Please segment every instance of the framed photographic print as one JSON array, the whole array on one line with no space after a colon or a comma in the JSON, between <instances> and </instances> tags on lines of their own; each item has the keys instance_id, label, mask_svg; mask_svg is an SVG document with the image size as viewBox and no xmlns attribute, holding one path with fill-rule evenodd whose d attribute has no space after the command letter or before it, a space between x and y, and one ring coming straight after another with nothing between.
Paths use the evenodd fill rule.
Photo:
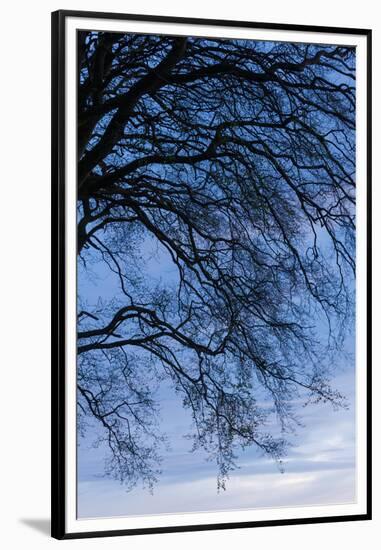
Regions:
<instances>
[{"instance_id":1,"label":"framed photographic print","mask_svg":"<svg viewBox=\"0 0 381 550\"><path fill-rule=\"evenodd\" d=\"M370 340L371 30L86 12L58 11L52 17L52 211L53 301L52 324L52 536L67 538L371 519Z\"/></svg>"}]
</instances>

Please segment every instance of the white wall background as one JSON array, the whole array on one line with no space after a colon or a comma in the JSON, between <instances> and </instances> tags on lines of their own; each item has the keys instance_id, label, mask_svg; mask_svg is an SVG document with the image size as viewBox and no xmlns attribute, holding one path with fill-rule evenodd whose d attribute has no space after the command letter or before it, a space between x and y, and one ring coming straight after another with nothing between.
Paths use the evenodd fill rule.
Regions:
<instances>
[{"instance_id":1,"label":"white wall background","mask_svg":"<svg viewBox=\"0 0 381 550\"><path fill-rule=\"evenodd\" d=\"M312 3L305 0L271 0L264 2L237 0L223 4L220 0L192 0L184 4L171 0L127 2L120 0L95 0L31 2L12 0L2 5L0 38L1 66L0 134L2 158L0 162L0 255L1 261L0 278L1 370L0 401L0 540L3 548L49 549L59 544L74 548L125 548L144 550L152 547L172 549L250 547L288 550L332 548L357 549L363 547L375 548L381 535L381 472L379 466L381 447L381 401L374 391L374 521L365 522L204 532L59 542L49 538L50 486L50 156L50 12L56 9L76 9L275 22L374 28L374 176L373 180L374 218L374 388L381 387L379 327L377 313L380 306L381 291L377 281L381 275L381 216L380 167L377 161L380 149L380 139L377 123L380 119L380 83L381 19L377 11L378 4L372 0L320 0Z\"/></svg>"}]
</instances>

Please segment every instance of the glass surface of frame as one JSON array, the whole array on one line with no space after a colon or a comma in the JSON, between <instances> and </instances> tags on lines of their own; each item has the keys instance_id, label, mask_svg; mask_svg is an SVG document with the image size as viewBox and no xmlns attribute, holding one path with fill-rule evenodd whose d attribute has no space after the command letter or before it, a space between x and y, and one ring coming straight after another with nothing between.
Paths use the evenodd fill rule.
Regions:
<instances>
[{"instance_id":1,"label":"glass surface of frame","mask_svg":"<svg viewBox=\"0 0 381 550\"><path fill-rule=\"evenodd\" d=\"M65 538L371 519L370 338L371 31L366 30L114 14L60 11L52 14L52 205L53 306L52 317L52 536Z\"/></svg>"}]
</instances>

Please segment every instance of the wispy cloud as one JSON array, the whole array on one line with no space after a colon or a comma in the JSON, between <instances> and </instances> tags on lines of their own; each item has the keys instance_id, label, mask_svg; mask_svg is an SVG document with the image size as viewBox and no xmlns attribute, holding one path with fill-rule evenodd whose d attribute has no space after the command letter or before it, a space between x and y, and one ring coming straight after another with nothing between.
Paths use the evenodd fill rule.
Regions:
<instances>
[{"instance_id":1,"label":"wispy cloud","mask_svg":"<svg viewBox=\"0 0 381 550\"><path fill-rule=\"evenodd\" d=\"M206 455L199 451L195 453L189 453L190 444L182 437L189 425L189 416L179 409L179 404L173 399L167 399L163 409L163 416L172 444L172 450L167 453L163 465L163 473L152 495L139 487L128 493L119 482L97 476L103 469L103 451L83 448L79 452L80 473L78 487L78 509L80 517L125 516L132 515L271 507L347 503L355 501L355 452L354 409L334 411L329 405L318 405L305 408L301 412L304 426L298 429L292 440L293 444L284 463L285 471L282 475L272 459L259 456L257 451L252 448L239 455L237 462L241 467L231 474L226 491L217 493L215 464L205 461ZM353 400L353 372L349 370L337 380L337 385Z\"/></svg>"}]
</instances>

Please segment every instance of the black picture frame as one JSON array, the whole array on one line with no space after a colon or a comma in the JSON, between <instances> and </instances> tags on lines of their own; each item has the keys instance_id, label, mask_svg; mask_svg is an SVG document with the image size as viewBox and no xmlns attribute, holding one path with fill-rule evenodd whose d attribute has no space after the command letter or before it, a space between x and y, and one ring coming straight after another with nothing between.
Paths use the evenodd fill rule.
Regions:
<instances>
[{"instance_id":1,"label":"black picture frame","mask_svg":"<svg viewBox=\"0 0 381 550\"><path fill-rule=\"evenodd\" d=\"M371 237L371 171L372 155L371 150L372 128L372 53L372 30L366 29L282 24L172 17L115 13L60 10L52 13L52 147L51 151L52 161L52 229L52 358L51 413L52 417L51 430L52 443L51 448L52 471L51 478L51 533L55 539L67 539L159 533L185 532L270 526L370 520L372 516L372 452L371 391L372 387L371 366L371 314L372 292L371 270L372 264ZM66 356L65 309L67 297L65 293L65 250L67 246L65 236L65 163L66 159L65 144L66 121L65 116L65 72L66 54L65 31L66 20L71 17L80 18L103 19L107 28L107 20L138 21L160 23L179 23L193 25L256 29L265 29L296 32L303 31L317 33L336 33L342 35L360 35L366 37L367 45L367 111L366 115L367 133L367 264L366 269L367 291L366 317L367 327L367 355L366 359L367 371L366 392L367 396L366 463L366 512L354 515L249 521L226 523L93 531L83 532L68 532L66 526L65 501L65 464L66 442L65 400L66 392L65 364Z\"/></svg>"}]
</instances>

